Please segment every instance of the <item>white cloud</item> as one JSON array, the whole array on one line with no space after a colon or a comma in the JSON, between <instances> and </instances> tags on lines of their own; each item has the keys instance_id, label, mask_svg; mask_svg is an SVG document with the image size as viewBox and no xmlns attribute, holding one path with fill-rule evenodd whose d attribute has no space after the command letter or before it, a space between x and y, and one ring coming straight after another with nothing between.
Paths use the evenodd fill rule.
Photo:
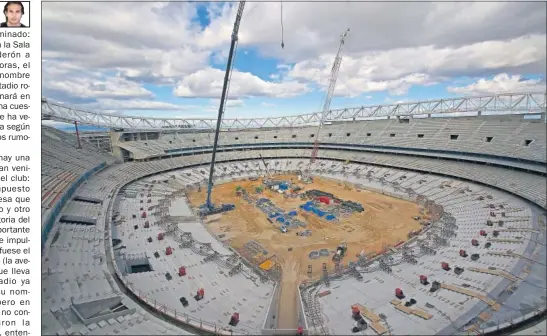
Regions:
<instances>
[{"instance_id":1,"label":"white cloud","mask_svg":"<svg viewBox=\"0 0 547 336\"><path fill-rule=\"evenodd\" d=\"M546 85L544 80L536 79L526 79L519 75L510 76L504 73L496 76L490 80L482 78L473 83L466 86L454 87L447 87L448 92L464 95L479 95L506 92L544 92L546 89Z\"/></svg>"},{"instance_id":2,"label":"white cloud","mask_svg":"<svg viewBox=\"0 0 547 336\"><path fill-rule=\"evenodd\" d=\"M473 73L530 66L539 67L541 63L545 63L546 55L546 43L545 36L534 35L507 41L487 41L457 48L437 48L430 46L384 51L344 57L340 69L336 90L336 95L354 96L368 92L377 92L387 90L393 95L404 95L412 85L428 85L451 77L467 75ZM318 83L323 87L328 86L334 55L326 55L295 64L289 73L290 77L301 81Z\"/></svg>"},{"instance_id":3,"label":"white cloud","mask_svg":"<svg viewBox=\"0 0 547 336\"><path fill-rule=\"evenodd\" d=\"M89 71L73 64L44 60L43 75L57 80L44 81L42 88L46 96L50 94L62 98L53 100L62 104L68 104L86 110L96 110L108 113L123 114L124 111L155 110L153 111L164 110L181 111L196 107L189 105L181 105L155 100L154 93L135 82L119 76L106 76L98 71Z\"/></svg>"},{"instance_id":4,"label":"white cloud","mask_svg":"<svg viewBox=\"0 0 547 336\"><path fill-rule=\"evenodd\" d=\"M241 45L258 46L264 55L285 59L291 62L298 62L334 52L337 48L339 36L347 27L351 29L346 46L348 54L379 51L428 45L434 45L441 49L447 47L455 48L484 41L507 40L530 34L545 34L546 7L545 3L474 3L470 2L394 3L332 1L334 2L289 2L283 4L283 16L285 49L280 48L281 36L281 7L279 2L247 2L240 28L239 40ZM200 37L203 44L210 46L219 46L228 44L230 37L230 31L238 4L229 3L217 9L218 15L213 19L211 24Z\"/></svg>"},{"instance_id":5,"label":"white cloud","mask_svg":"<svg viewBox=\"0 0 547 336\"><path fill-rule=\"evenodd\" d=\"M74 97L85 98L149 98L153 97L153 93L138 84L119 77L111 77L103 79L94 79L90 77L65 77L63 81L48 81L46 85L47 89L62 92Z\"/></svg>"},{"instance_id":6,"label":"white cloud","mask_svg":"<svg viewBox=\"0 0 547 336\"><path fill-rule=\"evenodd\" d=\"M204 67L207 63L211 50L203 50L193 43L200 30L191 22L196 13L196 3L174 3L138 2L131 3L115 2L92 3L77 3L63 2L61 3L46 3L42 6L43 40L43 57L47 59L55 59L75 64L85 68L92 68L100 70L115 70L125 76L139 80L168 82Z\"/></svg>"},{"instance_id":7,"label":"white cloud","mask_svg":"<svg viewBox=\"0 0 547 336\"><path fill-rule=\"evenodd\" d=\"M233 70L230 83L229 96L231 99L254 96L261 96L281 98L293 97L309 91L306 85L296 82L271 82L265 81L250 73ZM207 68L196 72L186 77L180 81L174 91L175 95L181 97L220 97L222 90L224 75L224 71L212 68Z\"/></svg>"},{"instance_id":8,"label":"white cloud","mask_svg":"<svg viewBox=\"0 0 547 336\"><path fill-rule=\"evenodd\" d=\"M458 76L477 78L506 73L509 77L524 73L537 74L546 72L546 3L526 3L520 2L492 3L482 2L393 3L336 1L319 3L287 2L283 4L283 15L285 48L281 49L280 2L247 2L239 34L240 54L249 50L272 59L277 57L279 63L266 80L252 72L234 71L230 89L230 98L241 100L255 96L282 98L302 95L317 87L324 89L327 85L340 34L347 28L351 29L345 45L344 55L335 94L353 97L366 93L386 91L392 95L404 96L411 87L451 81ZM122 110L130 104L124 100L137 100L139 106L157 106L150 109L176 110L178 105L161 105L155 99L153 85L166 85L177 97L199 97L219 99L225 70L211 69L209 62L225 65L237 3L153 2L104 2L46 2L42 3L43 81L44 92L68 103L95 104L109 110ZM211 23L204 30L196 19L198 6L205 6Z\"/></svg>"},{"instance_id":9,"label":"white cloud","mask_svg":"<svg viewBox=\"0 0 547 336\"><path fill-rule=\"evenodd\" d=\"M498 72L529 73L545 72L546 28L545 4L535 3L360 3L285 3L283 16L285 49L279 47L281 28L279 22L280 4L276 3L247 3L240 29L240 45L258 46L262 54L296 63L287 74L291 79L327 86L340 34L346 26L352 29L346 40L344 56L335 95L355 96L365 92L389 91L393 95L405 94L412 85L429 85L458 76L473 76ZM235 15L236 5L228 4L217 9L219 14L202 36L210 46L227 45L230 36L220 33L228 29ZM278 73L269 77L275 80Z\"/></svg>"},{"instance_id":10,"label":"white cloud","mask_svg":"<svg viewBox=\"0 0 547 336\"><path fill-rule=\"evenodd\" d=\"M183 111L193 108L196 108L196 106L188 105L181 105L173 104L165 102L148 100L135 99L120 101L122 100L108 99L99 99L96 103L84 104L78 106L93 109L97 109L105 111L133 110L160 110Z\"/></svg>"},{"instance_id":11,"label":"white cloud","mask_svg":"<svg viewBox=\"0 0 547 336\"><path fill-rule=\"evenodd\" d=\"M44 125L52 127L57 127L55 128L61 127L65 127L70 125L74 125L73 123L69 123L52 120L43 120L40 122Z\"/></svg>"}]
</instances>

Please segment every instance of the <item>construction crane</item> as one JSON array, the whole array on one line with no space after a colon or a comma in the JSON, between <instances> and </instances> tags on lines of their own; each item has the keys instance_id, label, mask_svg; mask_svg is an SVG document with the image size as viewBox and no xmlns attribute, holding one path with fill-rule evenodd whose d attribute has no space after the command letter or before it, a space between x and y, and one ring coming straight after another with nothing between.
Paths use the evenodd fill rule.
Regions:
<instances>
[{"instance_id":1,"label":"construction crane","mask_svg":"<svg viewBox=\"0 0 547 336\"><path fill-rule=\"evenodd\" d=\"M260 158L262 161L266 169L266 179L268 179L268 180L272 178L272 175L269 169L269 167L265 160L264 159L261 154L259 154Z\"/></svg>"},{"instance_id":2,"label":"construction crane","mask_svg":"<svg viewBox=\"0 0 547 336\"><path fill-rule=\"evenodd\" d=\"M317 131L315 135L315 139L312 152L308 166L307 170L305 170L302 176L302 181L307 182L311 182L311 167L312 163L316 160L318 151L319 143L319 136L323 125L324 119L330 109L330 106L336 83L338 76L338 74L342 59L342 51L344 44L345 39L350 29L348 28L341 37L340 42L339 48L332 67L331 71L331 75L328 89L326 97L323 105L322 114Z\"/></svg>"},{"instance_id":3,"label":"construction crane","mask_svg":"<svg viewBox=\"0 0 547 336\"><path fill-rule=\"evenodd\" d=\"M235 209L234 204L223 204L217 207L211 202L211 194L213 186L213 178L216 155L220 130L228 93L229 86L232 70L233 62L236 52L238 41L238 32L245 4L245 1L240 1L235 20L231 37L231 42L224 79L222 92L220 102L213 146L210 170L207 188L207 196L206 203L201 206L199 211L201 216L205 216L228 211Z\"/></svg>"}]
</instances>

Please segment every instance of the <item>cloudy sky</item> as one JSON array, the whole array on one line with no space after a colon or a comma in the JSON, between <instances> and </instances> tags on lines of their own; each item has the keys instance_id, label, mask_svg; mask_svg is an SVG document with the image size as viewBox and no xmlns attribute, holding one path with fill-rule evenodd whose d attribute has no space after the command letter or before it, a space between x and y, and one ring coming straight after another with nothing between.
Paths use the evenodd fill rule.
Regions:
<instances>
[{"instance_id":1,"label":"cloudy sky","mask_svg":"<svg viewBox=\"0 0 547 336\"><path fill-rule=\"evenodd\" d=\"M247 2L240 29L239 42L231 83L226 117L278 116L320 111L340 36L347 28L351 29L346 41L340 73L331 107L337 108L500 92L515 92L545 90L546 55L546 3L479 2L475 3L352 3L340 1L327 3L283 3L283 32L285 48L281 48L281 4L277 2ZM237 3L175 2L80 2L42 2L43 76L43 95L53 100L86 109L131 115L173 117L216 117Z\"/></svg>"}]
</instances>

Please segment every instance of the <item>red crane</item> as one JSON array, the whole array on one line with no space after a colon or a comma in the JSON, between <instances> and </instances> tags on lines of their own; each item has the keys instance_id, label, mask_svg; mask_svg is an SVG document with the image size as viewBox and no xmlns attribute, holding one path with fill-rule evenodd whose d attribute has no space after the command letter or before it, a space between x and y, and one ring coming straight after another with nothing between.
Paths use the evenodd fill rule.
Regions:
<instances>
[{"instance_id":1,"label":"red crane","mask_svg":"<svg viewBox=\"0 0 547 336\"><path fill-rule=\"evenodd\" d=\"M331 71L331 75L329 83L329 87L325 99L321 116L319 123L318 129L315 135L315 139L312 152L309 163L307 169L303 172L302 179L304 181L309 181L311 172L311 164L316 160L318 151L319 141L319 135L326 117L330 109L330 106L336 83L338 76L338 74L342 59L342 51L345 39L350 29L348 28L341 37L340 42L339 48Z\"/></svg>"}]
</instances>

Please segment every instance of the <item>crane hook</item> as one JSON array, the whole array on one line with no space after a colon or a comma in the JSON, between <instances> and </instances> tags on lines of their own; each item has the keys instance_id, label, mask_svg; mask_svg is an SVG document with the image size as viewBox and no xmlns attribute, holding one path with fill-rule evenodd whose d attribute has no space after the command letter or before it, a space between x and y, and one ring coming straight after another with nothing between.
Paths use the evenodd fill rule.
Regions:
<instances>
[{"instance_id":1,"label":"crane hook","mask_svg":"<svg viewBox=\"0 0 547 336\"><path fill-rule=\"evenodd\" d=\"M281 48L284 49L284 35L283 18L283 3L281 0L280 4L281 4L280 10L281 26Z\"/></svg>"}]
</instances>

